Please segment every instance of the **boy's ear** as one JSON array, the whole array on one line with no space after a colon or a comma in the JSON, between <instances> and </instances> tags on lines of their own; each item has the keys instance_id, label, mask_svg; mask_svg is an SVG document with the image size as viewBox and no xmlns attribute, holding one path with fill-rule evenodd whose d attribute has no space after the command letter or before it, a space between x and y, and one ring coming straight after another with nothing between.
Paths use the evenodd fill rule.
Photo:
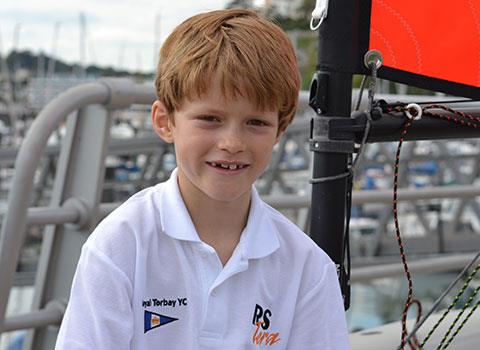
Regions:
<instances>
[{"instance_id":1,"label":"boy's ear","mask_svg":"<svg viewBox=\"0 0 480 350\"><path fill-rule=\"evenodd\" d=\"M170 118L169 114L164 104L161 101L157 100L153 103L151 111L152 122L154 130L165 142L169 143L173 143L173 135L172 122Z\"/></svg>"}]
</instances>

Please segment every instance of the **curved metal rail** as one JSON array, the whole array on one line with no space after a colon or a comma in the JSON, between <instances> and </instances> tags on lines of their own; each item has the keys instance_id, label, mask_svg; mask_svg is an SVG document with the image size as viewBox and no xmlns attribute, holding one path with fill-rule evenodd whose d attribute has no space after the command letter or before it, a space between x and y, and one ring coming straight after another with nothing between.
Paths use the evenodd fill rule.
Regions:
<instances>
[{"instance_id":1,"label":"curved metal rail","mask_svg":"<svg viewBox=\"0 0 480 350\"><path fill-rule=\"evenodd\" d=\"M15 164L15 170L8 198L8 208L2 226L0 237L0 274L2 281L0 285L0 331L5 330L4 323L5 312L16 266L20 253L20 249L25 237L27 222L26 218L29 205L29 195L33 188L34 174L47 143L49 137L52 133L71 113L91 104L100 104L109 109L127 108L134 103L151 103L155 97L150 87L136 85L128 80L109 79L95 83L89 83L71 89L60 95L48 104L37 117L30 128L18 154Z\"/></svg>"}]
</instances>

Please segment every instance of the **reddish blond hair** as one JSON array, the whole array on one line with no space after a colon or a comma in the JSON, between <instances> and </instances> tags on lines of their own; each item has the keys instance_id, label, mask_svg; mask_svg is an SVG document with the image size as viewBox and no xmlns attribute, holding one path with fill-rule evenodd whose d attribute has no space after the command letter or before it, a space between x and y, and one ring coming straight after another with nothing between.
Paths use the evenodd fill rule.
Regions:
<instances>
[{"instance_id":1,"label":"reddish blond hair","mask_svg":"<svg viewBox=\"0 0 480 350\"><path fill-rule=\"evenodd\" d=\"M202 96L211 85L211 80L215 77L219 77L221 90L228 99L239 95L249 99L261 110L279 110L279 132L283 131L291 122L296 112L300 82L297 63L294 50L286 34L276 25L251 11L243 9L231 9L208 12L191 17L174 29L161 48L155 84L157 96L171 115L178 109L184 100Z\"/></svg>"}]
</instances>

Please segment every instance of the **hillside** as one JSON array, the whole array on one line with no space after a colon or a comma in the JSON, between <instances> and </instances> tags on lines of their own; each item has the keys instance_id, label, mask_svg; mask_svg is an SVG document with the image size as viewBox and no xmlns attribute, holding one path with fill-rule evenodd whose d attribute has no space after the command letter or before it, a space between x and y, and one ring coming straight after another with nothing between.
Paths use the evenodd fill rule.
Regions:
<instances>
[{"instance_id":1,"label":"hillside","mask_svg":"<svg viewBox=\"0 0 480 350\"><path fill-rule=\"evenodd\" d=\"M42 53L36 55L29 51L11 51L6 59L10 72L16 71L20 69L27 70L32 76L36 76L39 71L47 72L50 63L51 57ZM121 70L117 70L111 67L101 67L94 65L90 65L85 68L86 75L98 77L109 76L136 76L146 78L152 75L148 74ZM65 75L74 74L78 74L80 71L80 66L77 64L69 64L55 57L54 59L55 74Z\"/></svg>"}]
</instances>

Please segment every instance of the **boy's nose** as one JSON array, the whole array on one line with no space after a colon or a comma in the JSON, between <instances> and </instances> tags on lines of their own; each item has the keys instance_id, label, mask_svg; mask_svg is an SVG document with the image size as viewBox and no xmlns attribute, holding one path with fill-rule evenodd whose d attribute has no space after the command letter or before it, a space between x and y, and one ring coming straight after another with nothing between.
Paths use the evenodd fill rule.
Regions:
<instances>
[{"instance_id":1,"label":"boy's nose","mask_svg":"<svg viewBox=\"0 0 480 350\"><path fill-rule=\"evenodd\" d=\"M218 147L222 150L226 151L233 154L241 152L245 150L245 144L240 132L232 130L224 133L221 137L218 143Z\"/></svg>"}]
</instances>

